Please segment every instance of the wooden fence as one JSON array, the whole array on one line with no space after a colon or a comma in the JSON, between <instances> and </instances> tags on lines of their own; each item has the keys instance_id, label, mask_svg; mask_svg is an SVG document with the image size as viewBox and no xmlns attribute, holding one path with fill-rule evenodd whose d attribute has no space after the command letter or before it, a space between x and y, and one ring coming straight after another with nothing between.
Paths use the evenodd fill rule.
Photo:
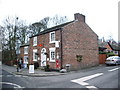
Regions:
<instances>
[{"instance_id":1,"label":"wooden fence","mask_svg":"<svg viewBox=\"0 0 120 90\"><path fill-rule=\"evenodd\" d=\"M106 61L107 55L106 54L99 54L99 64L105 64L105 59Z\"/></svg>"}]
</instances>

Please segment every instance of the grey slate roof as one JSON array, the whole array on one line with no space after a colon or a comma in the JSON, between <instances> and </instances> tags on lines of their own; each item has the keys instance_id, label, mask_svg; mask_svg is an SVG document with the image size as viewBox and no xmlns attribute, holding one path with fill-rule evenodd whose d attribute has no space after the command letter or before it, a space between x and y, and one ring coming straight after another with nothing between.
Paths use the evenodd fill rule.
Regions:
<instances>
[{"instance_id":1,"label":"grey slate roof","mask_svg":"<svg viewBox=\"0 0 120 90\"><path fill-rule=\"evenodd\" d=\"M66 25L70 24L70 23L74 22L74 20L72 21L58 25L50 28L46 29L43 31L37 34L30 37L30 38L44 34L54 31L60 30L60 29Z\"/></svg>"}]
</instances>

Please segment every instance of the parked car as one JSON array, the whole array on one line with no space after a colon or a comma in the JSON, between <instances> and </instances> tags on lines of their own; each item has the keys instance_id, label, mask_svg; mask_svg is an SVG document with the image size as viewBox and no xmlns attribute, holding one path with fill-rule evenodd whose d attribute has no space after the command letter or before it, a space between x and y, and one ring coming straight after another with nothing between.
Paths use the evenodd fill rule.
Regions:
<instances>
[{"instance_id":1,"label":"parked car","mask_svg":"<svg viewBox=\"0 0 120 90\"><path fill-rule=\"evenodd\" d=\"M120 57L118 56L111 56L107 58L105 62L106 65L116 65L120 64Z\"/></svg>"}]
</instances>

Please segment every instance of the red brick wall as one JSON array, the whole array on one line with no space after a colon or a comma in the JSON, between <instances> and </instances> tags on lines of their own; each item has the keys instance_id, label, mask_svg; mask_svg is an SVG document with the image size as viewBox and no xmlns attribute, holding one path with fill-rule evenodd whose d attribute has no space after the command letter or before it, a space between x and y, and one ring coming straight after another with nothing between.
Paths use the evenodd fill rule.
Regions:
<instances>
[{"instance_id":1,"label":"red brick wall","mask_svg":"<svg viewBox=\"0 0 120 90\"><path fill-rule=\"evenodd\" d=\"M64 27L63 32L63 64L65 67L65 64L71 64L71 69L79 69L81 68L93 66L99 64L98 55L98 38L96 34L88 27L88 25L82 22L77 21L74 23L72 23ZM76 55L81 55L83 56L83 60L80 62L77 61Z\"/></svg>"},{"instance_id":2,"label":"red brick wall","mask_svg":"<svg viewBox=\"0 0 120 90\"><path fill-rule=\"evenodd\" d=\"M46 49L47 57L48 59L49 57L50 52L49 54L49 48L55 47L55 44L53 43L48 43L50 42L49 37L49 33L48 33L41 35L37 36L37 46L33 46L33 36L30 40L30 45L29 54L30 52L29 57L30 57L29 61L31 62L33 58L33 49L37 49L38 50L37 53L38 53L40 58L41 58L41 52L42 48L45 48ZM55 35L57 35L55 37L56 41L60 40L60 31L58 30L59 31L55 31ZM56 63L54 62L47 62L50 66L50 68L56 69ZM60 51L57 47L55 51L56 51L56 54L60 52L58 51ZM41 60L38 60L39 65L41 62ZM39 44L43 44L42 45L40 48ZM56 57L56 56L55 55L55 57ZM33 62L32 61L32 63L33 63Z\"/></svg>"},{"instance_id":3,"label":"red brick wall","mask_svg":"<svg viewBox=\"0 0 120 90\"><path fill-rule=\"evenodd\" d=\"M24 59L24 47L20 47L20 58Z\"/></svg>"},{"instance_id":4,"label":"red brick wall","mask_svg":"<svg viewBox=\"0 0 120 90\"><path fill-rule=\"evenodd\" d=\"M32 37L31 39L30 37L30 41L29 44L30 42L29 51L29 64L34 64L33 59L33 49L38 49L38 46L33 46L33 39L35 37ZM38 40L37 41L38 43Z\"/></svg>"},{"instance_id":5,"label":"red brick wall","mask_svg":"<svg viewBox=\"0 0 120 90\"><path fill-rule=\"evenodd\" d=\"M24 62L24 56L29 56L29 51L28 54L24 54L24 46L23 46L21 47L20 48L20 54L19 59L22 58ZM28 50L29 50L29 49L28 48ZM28 58L29 60L29 57Z\"/></svg>"},{"instance_id":6,"label":"red brick wall","mask_svg":"<svg viewBox=\"0 0 120 90\"><path fill-rule=\"evenodd\" d=\"M71 69L74 70L83 68L98 65L99 63L98 46L98 37L91 29L88 25L83 22L80 22L76 20L76 21L63 27L63 33L62 31L63 40L62 45L63 43L63 67L67 64L71 64ZM33 36L30 40L29 59L29 61L32 61L33 57L33 49L38 49L39 56L41 59L41 50L42 48L46 48L47 53L49 59L49 48L54 47L55 47L55 44L50 44L49 41L49 33L45 33L47 34L39 35L37 41L37 45L42 44L42 47L37 46L33 46ZM60 39L60 30L56 31L55 30L55 35L56 41L59 41ZM56 69L56 63L54 62L49 62L47 63L51 66L49 67ZM80 62L77 61L76 55L82 55L82 59L84 59ZM56 54L58 53L60 58L60 48L57 48L56 50ZM38 60L38 61L40 65L40 60Z\"/></svg>"}]
</instances>

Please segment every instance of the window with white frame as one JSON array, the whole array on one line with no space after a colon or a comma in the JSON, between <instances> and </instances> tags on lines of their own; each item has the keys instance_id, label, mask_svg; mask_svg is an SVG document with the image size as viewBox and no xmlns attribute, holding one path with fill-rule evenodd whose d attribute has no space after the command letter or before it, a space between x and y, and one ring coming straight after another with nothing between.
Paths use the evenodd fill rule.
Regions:
<instances>
[{"instance_id":1,"label":"window with white frame","mask_svg":"<svg viewBox=\"0 0 120 90\"><path fill-rule=\"evenodd\" d=\"M25 47L24 48L24 54L28 54L28 46L27 46Z\"/></svg>"},{"instance_id":2,"label":"window with white frame","mask_svg":"<svg viewBox=\"0 0 120 90\"><path fill-rule=\"evenodd\" d=\"M24 63L27 64L28 64L28 56L24 56Z\"/></svg>"},{"instance_id":3,"label":"window with white frame","mask_svg":"<svg viewBox=\"0 0 120 90\"><path fill-rule=\"evenodd\" d=\"M50 32L50 43L55 43L55 30L54 32Z\"/></svg>"},{"instance_id":4,"label":"window with white frame","mask_svg":"<svg viewBox=\"0 0 120 90\"><path fill-rule=\"evenodd\" d=\"M55 48L49 48L50 54L50 62L55 62Z\"/></svg>"},{"instance_id":5,"label":"window with white frame","mask_svg":"<svg viewBox=\"0 0 120 90\"><path fill-rule=\"evenodd\" d=\"M37 49L34 49L33 52L33 61L37 61L37 57L38 59L37 54Z\"/></svg>"},{"instance_id":6,"label":"window with white frame","mask_svg":"<svg viewBox=\"0 0 120 90\"><path fill-rule=\"evenodd\" d=\"M37 36L33 38L33 46L36 46L37 44Z\"/></svg>"}]
</instances>

